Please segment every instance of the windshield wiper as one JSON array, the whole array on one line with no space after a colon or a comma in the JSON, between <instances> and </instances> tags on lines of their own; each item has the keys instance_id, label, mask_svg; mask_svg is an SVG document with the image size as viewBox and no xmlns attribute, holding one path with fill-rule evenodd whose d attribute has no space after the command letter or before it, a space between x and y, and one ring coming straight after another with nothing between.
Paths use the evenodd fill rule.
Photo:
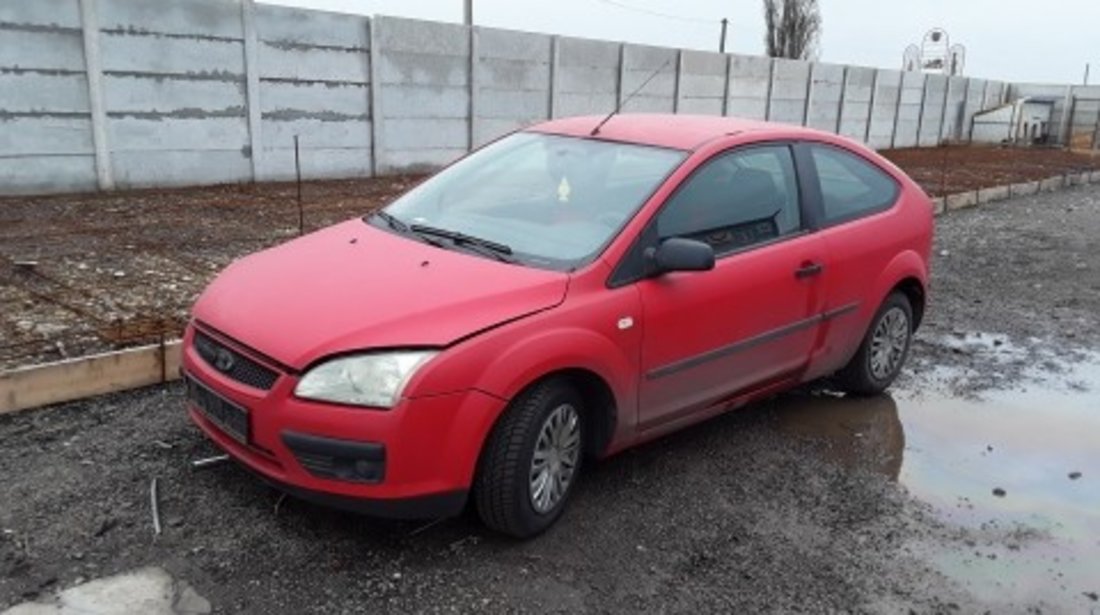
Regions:
<instances>
[{"instance_id":1,"label":"windshield wiper","mask_svg":"<svg viewBox=\"0 0 1100 615\"><path fill-rule=\"evenodd\" d=\"M416 231L403 221L383 210L377 210L373 215L381 219L392 229L406 235L411 235L421 241L437 247L445 247L443 243L430 237Z\"/></svg>"},{"instance_id":2,"label":"windshield wiper","mask_svg":"<svg viewBox=\"0 0 1100 615\"><path fill-rule=\"evenodd\" d=\"M425 236L433 236L442 237L450 240L455 244L474 248L481 252L504 262L514 263L515 259L511 256L513 252L512 248L508 245L472 236L456 231L419 224L413 224L410 228L412 232Z\"/></svg>"}]
</instances>

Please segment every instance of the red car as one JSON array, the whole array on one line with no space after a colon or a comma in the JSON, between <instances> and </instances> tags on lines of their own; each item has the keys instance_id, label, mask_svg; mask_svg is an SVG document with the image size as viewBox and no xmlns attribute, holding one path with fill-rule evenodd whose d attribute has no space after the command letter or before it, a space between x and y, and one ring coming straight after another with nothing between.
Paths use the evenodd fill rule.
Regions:
<instances>
[{"instance_id":1,"label":"red car","mask_svg":"<svg viewBox=\"0 0 1100 615\"><path fill-rule=\"evenodd\" d=\"M539 533L558 519L584 464L804 382L830 376L842 390L866 395L884 390L899 373L925 308L933 223L930 199L903 172L867 148L835 135L789 126L718 117L619 114L598 127L601 117L580 117L548 122L500 139L450 166L370 216L345 222L236 261L199 298L185 336L183 361L191 417L210 439L258 475L294 496L390 518L455 515L472 499L487 526L521 538Z\"/></svg>"}]
</instances>

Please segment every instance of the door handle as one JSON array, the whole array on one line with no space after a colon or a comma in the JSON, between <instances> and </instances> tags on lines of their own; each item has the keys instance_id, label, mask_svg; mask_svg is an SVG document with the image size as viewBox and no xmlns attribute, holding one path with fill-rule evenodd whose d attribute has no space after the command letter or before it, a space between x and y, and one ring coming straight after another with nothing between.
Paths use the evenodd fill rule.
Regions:
<instances>
[{"instance_id":1,"label":"door handle","mask_svg":"<svg viewBox=\"0 0 1100 615\"><path fill-rule=\"evenodd\" d=\"M822 272L824 266L819 263L809 262L810 261L804 263L794 272L797 279L803 279L818 275Z\"/></svg>"}]
</instances>

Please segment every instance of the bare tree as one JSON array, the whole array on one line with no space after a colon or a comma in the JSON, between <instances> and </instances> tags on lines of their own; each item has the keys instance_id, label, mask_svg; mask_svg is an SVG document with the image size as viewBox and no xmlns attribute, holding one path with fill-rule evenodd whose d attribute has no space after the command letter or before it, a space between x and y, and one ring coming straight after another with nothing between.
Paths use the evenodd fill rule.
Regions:
<instances>
[{"instance_id":1,"label":"bare tree","mask_svg":"<svg viewBox=\"0 0 1100 615\"><path fill-rule=\"evenodd\" d=\"M821 19L817 0L763 0L766 25L765 41L768 55L772 57L779 57L795 59L809 59L815 55L821 27Z\"/></svg>"}]
</instances>

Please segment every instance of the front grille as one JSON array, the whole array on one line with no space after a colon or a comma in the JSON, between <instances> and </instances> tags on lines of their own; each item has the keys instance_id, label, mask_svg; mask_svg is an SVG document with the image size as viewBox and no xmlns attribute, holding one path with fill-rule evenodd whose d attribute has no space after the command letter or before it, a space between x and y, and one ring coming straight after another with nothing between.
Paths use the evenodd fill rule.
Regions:
<instances>
[{"instance_id":1,"label":"front grille","mask_svg":"<svg viewBox=\"0 0 1100 615\"><path fill-rule=\"evenodd\" d=\"M264 366L245 355L221 343L200 331L196 330L193 340L193 346L201 358L209 365L231 379L257 389L264 390L270 390L278 377L278 372Z\"/></svg>"}]
</instances>

